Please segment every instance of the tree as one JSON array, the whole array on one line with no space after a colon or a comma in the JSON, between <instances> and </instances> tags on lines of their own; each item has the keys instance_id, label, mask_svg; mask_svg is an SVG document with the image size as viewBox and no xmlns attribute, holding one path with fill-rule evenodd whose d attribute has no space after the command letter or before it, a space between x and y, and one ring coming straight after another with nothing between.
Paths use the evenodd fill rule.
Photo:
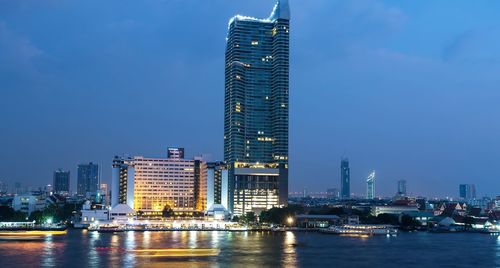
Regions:
<instances>
[{"instance_id":1,"label":"tree","mask_svg":"<svg viewBox=\"0 0 500 268\"><path fill-rule=\"evenodd\" d=\"M0 221L25 221L27 214L20 211L16 211L12 208L9 206L0 206Z\"/></svg>"},{"instance_id":2,"label":"tree","mask_svg":"<svg viewBox=\"0 0 500 268\"><path fill-rule=\"evenodd\" d=\"M401 217L401 226L406 227L415 227L421 224L420 223L420 222L411 217L411 216L403 214Z\"/></svg>"},{"instance_id":3,"label":"tree","mask_svg":"<svg viewBox=\"0 0 500 268\"><path fill-rule=\"evenodd\" d=\"M171 207L167 204L166 204L163 209L162 212L162 217L167 218L171 217L175 214L174 213Z\"/></svg>"},{"instance_id":4,"label":"tree","mask_svg":"<svg viewBox=\"0 0 500 268\"><path fill-rule=\"evenodd\" d=\"M281 208L275 207L265 211L262 211L260 215L260 222L262 223L283 224L283 225L288 223L287 222L288 217L296 215L304 212L304 208L302 206L296 205L288 205L290 206Z\"/></svg>"},{"instance_id":5,"label":"tree","mask_svg":"<svg viewBox=\"0 0 500 268\"><path fill-rule=\"evenodd\" d=\"M257 218L254 212L247 212L243 218L243 222L247 224L252 224L256 222L257 220Z\"/></svg>"}]
</instances>

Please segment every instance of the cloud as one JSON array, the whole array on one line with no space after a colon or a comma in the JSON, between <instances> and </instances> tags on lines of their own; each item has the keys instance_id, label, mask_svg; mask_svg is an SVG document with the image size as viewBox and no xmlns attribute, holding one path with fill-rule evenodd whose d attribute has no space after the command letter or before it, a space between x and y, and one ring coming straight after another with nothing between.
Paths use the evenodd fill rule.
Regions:
<instances>
[{"instance_id":1,"label":"cloud","mask_svg":"<svg viewBox=\"0 0 500 268\"><path fill-rule=\"evenodd\" d=\"M33 44L29 38L10 31L5 23L0 22L0 58L2 61L0 64L0 73L4 74L0 76L22 76L36 73L37 71L34 62L39 57L44 55L44 52Z\"/></svg>"},{"instance_id":2,"label":"cloud","mask_svg":"<svg viewBox=\"0 0 500 268\"><path fill-rule=\"evenodd\" d=\"M453 39L448 46L446 46L443 52L443 60L447 62L477 63L496 64L500 64L500 52L497 47L500 47L500 28L496 27L492 27L488 28L476 29L466 31L460 34Z\"/></svg>"}]
</instances>

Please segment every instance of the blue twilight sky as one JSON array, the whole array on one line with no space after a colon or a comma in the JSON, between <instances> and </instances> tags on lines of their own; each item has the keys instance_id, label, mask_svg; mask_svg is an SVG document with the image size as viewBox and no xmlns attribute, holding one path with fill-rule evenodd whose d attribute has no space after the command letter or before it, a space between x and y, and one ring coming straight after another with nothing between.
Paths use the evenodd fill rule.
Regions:
<instances>
[{"instance_id":1,"label":"blue twilight sky","mask_svg":"<svg viewBox=\"0 0 500 268\"><path fill-rule=\"evenodd\" d=\"M316 191L339 186L340 158L343 154L350 158L353 193L365 194L364 179L373 168L378 172L377 195L392 195L396 190L396 180L407 179L409 193L431 196L458 196L458 183L475 183L479 196L500 194L500 22L500 0L483 1L317 0L289 0L292 11L291 35L290 189ZM72 170L72 185L76 182L76 166L79 162L92 161L102 164L104 179L109 181L112 157L117 154L164 156L167 146L184 146L188 156L204 153L214 159L222 159L223 139L224 51L227 22L235 13L267 18L275 0L168 0L124 1L0 0L0 180L36 186L52 182L52 170L60 167Z\"/></svg>"}]
</instances>

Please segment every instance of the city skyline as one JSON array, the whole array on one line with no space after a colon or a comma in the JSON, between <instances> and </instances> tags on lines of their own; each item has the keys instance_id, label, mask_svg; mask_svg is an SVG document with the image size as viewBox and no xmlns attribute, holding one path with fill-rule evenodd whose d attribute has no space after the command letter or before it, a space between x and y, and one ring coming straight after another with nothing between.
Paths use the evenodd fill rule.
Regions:
<instances>
[{"instance_id":1,"label":"city skyline","mask_svg":"<svg viewBox=\"0 0 500 268\"><path fill-rule=\"evenodd\" d=\"M478 197L497 194L492 191L500 187L495 170L500 148L497 138L500 131L493 121L500 113L493 100L499 97L494 75L500 68L495 47L499 44L497 23L489 9L457 1L458 10L447 10L440 4L431 7L429 3L394 3L390 1L367 1L362 5L319 0L314 3L290 0L295 11L291 38L290 165L290 191L321 190L340 186L338 157L345 154L350 160L351 192L364 193L366 172L377 169L377 194L392 195L397 180L406 179L409 184L409 193L433 196L457 196L458 184L476 184ZM139 8L133 4L125 5L117 16L109 16L113 5L106 2L93 23L86 16L69 20L65 25L83 29L83 33L70 33L56 24L69 19L66 11L90 14L96 7L95 3L28 3L23 8L14 3L5 4L8 13L0 11L0 53L7 60L0 64L0 81L6 90L0 110L5 116L5 131L0 134L2 168L0 180L41 186L52 182L52 171L60 167L75 174L78 163L93 161L102 167L103 182L110 183L112 155L124 154L152 157L164 155L168 145L178 145L188 148L189 156L211 153L211 160L223 160L222 137L224 45L228 18L237 13L266 17L274 1L216 1L210 4L191 1L180 3L151 2ZM434 44L415 45L437 18L472 17L474 22L452 20L429 32ZM205 21L210 30L191 22L180 31L174 23L180 19ZM103 24L102 32L85 32L85 24ZM47 34L61 37L61 46L44 38ZM45 16L41 10L48 11L55 22L41 22ZM15 18L27 13L32 15L28 24ZM18 173L26 161L33 163L30 170ZM184 111L184 118L174 118L173 111ZM76 177L72 176L70 189L75 190ZM339 25L358 35L346 34ZM89 111L89 100L93 101L94 109ZM68 70L77 65L82 71ZM210 15L212 8L221 10ZM431 10L443 11L439 16Z\"/></svg>"}]
</instances>

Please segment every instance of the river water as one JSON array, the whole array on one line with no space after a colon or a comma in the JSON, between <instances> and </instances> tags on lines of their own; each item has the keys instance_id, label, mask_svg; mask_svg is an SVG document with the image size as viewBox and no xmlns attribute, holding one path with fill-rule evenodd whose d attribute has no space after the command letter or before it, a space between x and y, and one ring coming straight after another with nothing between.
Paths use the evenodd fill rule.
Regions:
<instances>
[{"instance_id":1,"label":"river water","mask_svg":"<svg viewBox=\"0 0 500 268\"><path fill-rule=\"evenodd\" d=\"M0 241L0 267L162 267L500 267L500 238L496 236L466 233L453 234L417 233L402 233L394 237L379 236L369 237L349 237L309 232L284 232L280 233L260 232L198 232L194 231L156 232L127 232L114 234L91 232L84 230L70 230L66 236L49 236L39 241ZM220 249L218 255L205 257L142 257L132 250L143 249L159 249L162 248L211 248Z\"/></svg>"}]
</instances>

